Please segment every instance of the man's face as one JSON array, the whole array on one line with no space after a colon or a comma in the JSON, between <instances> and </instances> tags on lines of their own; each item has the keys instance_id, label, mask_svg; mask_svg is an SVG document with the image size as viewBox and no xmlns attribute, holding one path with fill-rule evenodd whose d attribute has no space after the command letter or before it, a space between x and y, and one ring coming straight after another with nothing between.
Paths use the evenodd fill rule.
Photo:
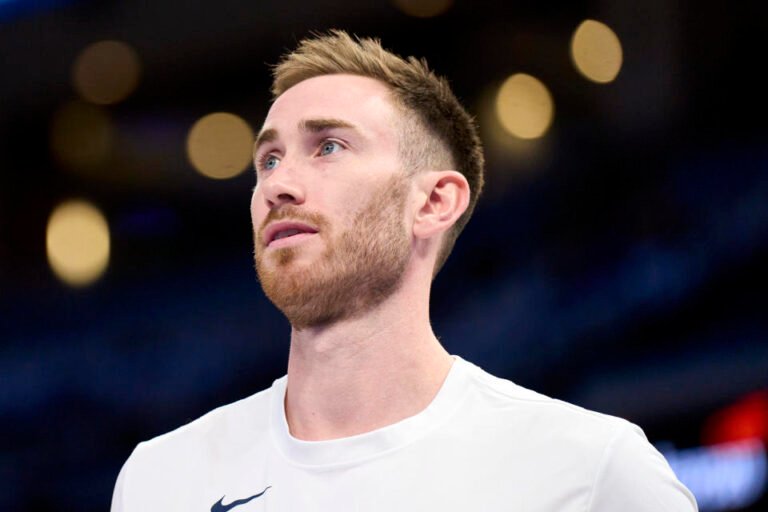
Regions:
<instances>
[{"instance_id":1,"label":"man's face","mask_svg":"<svg viewBox=\"0 0 768 512\"><path fill-rule=\"evenodd\" d=\"M276 100L269 112L257 141L254 157L257 171L257 185L253 193L251 212L254 230L256 270L266 294L297 328L320 325L357 315L380 303L398 287L409 258L411 240L405 216L410 187L398 156L397 114L385 86L374 79L348 75L329 75L306 80L289 89Z\"/></svg>"}]
</instances>

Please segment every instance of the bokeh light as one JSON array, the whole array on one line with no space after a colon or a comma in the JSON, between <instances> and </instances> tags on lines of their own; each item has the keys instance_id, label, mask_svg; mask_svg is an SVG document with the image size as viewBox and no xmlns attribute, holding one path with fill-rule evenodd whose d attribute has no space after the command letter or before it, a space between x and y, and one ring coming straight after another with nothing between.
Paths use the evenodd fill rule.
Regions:
<instances>
[{"instance_id":1,"label":"bokeh light","mask_svg":"<svg viewBox=\"0 0 768 512\"><path fill-rule=\"evenodd\" d=\"M715 413L706 421L702 434L702 442L709 445L754 439L758 439L768 445L768 389L753 392Z\"/></svg>"},{"instance_id":2,"label":"bokeh light","mask_svg":"<svg viewBox=\"0 0 768 512\"><path fill-rule=\"evenodd\" d=\"M101 108L80 102L71 102L62 106L53 116L50 135L51 152L58 161L68 167L76 169L90 169L105 163L109 157L113 146L114 132L110 118Z\"/></svg>"},{"instance_id":3,"label":"bokeh light","mask_svg":"<svg viewBox=\"0 0 768 512\"><path fill-rule=\"evenodd\" d=\"M554 107L552 97L545 85L535 77L522 73L518 73L508 78L500 87L496 97L496 114L501 125L506 131L515 136L524 139L534 139L542 136L548 129L551 124L554 113Z\"/></svg>"},{"instance_id":4,"label":"bokeh light","mask_svg":"<svg viewBox=\"0 0 768 512\"><path fill-rule=\"evenodd\" d=\"M489 82L483 88L476 98L472 110L476 113L486 158L486 187L482 193L490 200L504 200L512 188L536 178L550 166L553 153L552 146L555 141L552 136L526 139L514 135L502 124L498 106L498 101L502 83L498 82Z\"/></svg>"},{"instance_id":5,"label":"bokeh light","mask_svg":"<svg viewBox=\"0 0 768 512\"><path fill-rule=\"evenodd\" d=\"M57 277L70 286L81 287L92 283L102 275L108 264L110 252L110 237L108 224L101 212L94 205L82 200L70 200L59 205L52 213L48 222L46 238L46 247L49 264Z\"/></svg>"},{"instance_id":6,"label":"bokeh light","mask_svg":"<svg viewBox=\"0 0 768 512\"><path fill-rule=\"evenodd\" d=\"M187 152L189 160L196 170L205 176L216 179L225 179L233 177L241 173L251 165L254 134L248 123L238 116L228 113L219 112L207 115L197 121L190 130L187 140Z\"/></svg>"},{"instance_id":7,"label":"bokeh light","mask_svg":"<svg viewBox=\"0 0 768 512\"><path fill-rule=\"evenodd\" d=\"M87 47L79 54L72 68L72 79L74 88L83 99L89 102L101 105L115 104L127 98L136 88L139 82L141 65L137 54L128 44L118 41L100 41Z\"/></svg>"},{"instance_id":8,"label":"bokeh light","mask_svg":"<svg viewBox=\"0 0 768 512\"><path fill-rule=\"evenodd\" d=\"M553 134L537 139L522 139L512 135L501 125L496 110L496 101L500 86L500 82L490 82L484 87L474 100L471 109L476 114L486 159L486 187L482 193L491 201L505 198L511 188L535 178L547 169L551 162L552 154L552 145L556 142Z\"/></svg>"},{"instance_id":9,"label":"bokeh light","mask_svg":"<svg viewBox=\"0 0 768 512\"><path fill-rule=\"evenodd\" d=\"M410 16L425 18L437 16L443 13L449 9L454 1L450 0L393 0L394 5L403 12Z\"/></svg>"},{"instance_id":10,"label":"bokeh light","mask_svg":"<svg viewBox=\"0 0 768 512\"><path fill-rule=\"evenodd\" d=\"M613 81L621 69L623 58L622 48L619 38L611 28L600 22L593 20L584 20L574 32L571 43L571 56L578 71L588 79L598 83L607 83Z\"/></svg>"}]
</instances>

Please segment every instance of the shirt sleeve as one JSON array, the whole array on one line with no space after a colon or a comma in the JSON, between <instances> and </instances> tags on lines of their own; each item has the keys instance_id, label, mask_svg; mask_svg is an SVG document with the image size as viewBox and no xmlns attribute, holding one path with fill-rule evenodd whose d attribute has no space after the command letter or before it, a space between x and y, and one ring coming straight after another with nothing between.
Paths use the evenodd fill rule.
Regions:
<instances>
[{"instance_id":1,"label":"shirt sleeve","mask_svg":"<svg viewBox=\"0 0 768 512\"><path fill-rule=\"evenodd\" d=\"M627 424L618 430L606 447L601 463L598 469L590 500L589 512L614 512L620 510L624 512L697 512L698 508L694 496L676 477L666 460L647 440L641 429L635 425Z\"/></svg>"}]
</instances>

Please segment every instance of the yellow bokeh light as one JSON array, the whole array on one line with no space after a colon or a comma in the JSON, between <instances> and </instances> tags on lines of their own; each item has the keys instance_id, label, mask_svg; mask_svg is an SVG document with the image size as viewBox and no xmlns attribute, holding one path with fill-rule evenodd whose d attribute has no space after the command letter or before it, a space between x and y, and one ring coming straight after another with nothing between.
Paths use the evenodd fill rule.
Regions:
<instances>
[{"instance_id":1,"label":"yellow bokeh light","mask_svg":"<svg viewBox=\"0 0 768 512\"><path fill-rule=\"evenodd\" d=\"M49 264L57 277L70 286L77 287L88 285L100 277L106 269L110 253L110 237L108 224L101 212L90 203L80 200L72 200L61 204L52 213L48 222L46 238L46 247Z\"/></svg>"},{"instance_id":2,"label":"yellow bokeh light","mask_svg":"<svg viewBox=\"0 0 768 512\"><path fill-rule=\"evenodd\" d=\"M537 79L527 74L519 73L508 78L499 89L496 98L496 115L502 127L512 135L524 139L534 139L542 136L547 130L551 124L554 112L554 107L552 97L545 85Z\"/></svg>"},{"instance_id":3,"label":"yellow bokeh light","mask_svg":"<svg viewBox=\"0 0 768 512\"><path fill-rule=\"evenodd\" d=\"M114 135L112 125L107 113L98 107L79 102L70 102L61 107L53 116L51 128L51 150L58 161L69 167L77 169L84 169L93 168L105 163L111 153Z\"/></svg>"},{"instance_id":4,"label":"yellow bokeh light","mask_svg":"<svg viewBox=\"0 0 768 512\"><path fill-rule=\"evenodd\" d=\"M219 112L207 115L197 121L190 130L187 140L187 154L190 161L196 170L205 176L216 179L225 179L233 177L241 173L251 165L252 159L252 146L254 139L254 134L248 123L238 116L228 113Z\"/></svg>"},{"instance_id":5,"label":"yellow bokeh light","mask_svg":"<svg viewBox=\"0 0 768 512\"><path fill-rule=\"evenodd\" d=\"M619 39L612 29L600 22L593 20L586 20L580 24L574 33L571 43L571 55L576 68L588 79L598 83L607 83L613 81L621 69L623 58L622 47Z\"/></svg>"},{"instance_id":6,"label":"yellow bokeh light","mask_svg":"<svg viewBox=\"0 0 768 512\"><path fill-rule=\"evenodd\" d=\"M450 0L393 0L394 5L403 12L410 16L425 18L437 16L443 13L449 9L454 1Z\"/></svg>"},{"instance_id":7,"label":"yellow bokeh light","mask_svg":"<svg viewBox=\"0 0 768 512\"><path fill-rule=\"evenodd\" d=\"M90 45L81 52L74 63L72 71L72 79L74 88L82 98L89 102L101 105L115 104L123 100L131 94L138 86L141 65L137 54L128 44L118 41L101 41Z\"/></svg>"},{"instance_id":8,"label":"yellow bokeh light","mask_svg":"<svg viewBox=\"0 0 768 512\"><path fill-rule=\"evenodd\" d=\"M523 139L512 135L502 126L497 113L496 104L500 83L487 83L478 95L472 109L476 114L486 158L486 187L483 193L500 199L512 187L521 182L529 180L537 176L547 168L551 162L554 133L535 139Z\"/></svg>"}]
</instances>

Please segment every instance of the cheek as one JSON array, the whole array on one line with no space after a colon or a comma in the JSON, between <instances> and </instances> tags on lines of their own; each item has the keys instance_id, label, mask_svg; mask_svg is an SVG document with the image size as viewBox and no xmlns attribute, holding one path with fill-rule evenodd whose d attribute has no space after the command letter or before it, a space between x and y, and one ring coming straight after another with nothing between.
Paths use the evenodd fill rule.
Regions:
<instances>
[{"instance_id":1,"label":"cheek","mask_svg":"<svg viewBox=\"0 0 768 512\"><path fill-rule=\"evenodd\" d=\"M254 228L258 228L262 219L263 219L266 214L266 208L262 197L257 186L253 191L250 203L250 212L251 218Z\"/></svg>"}]
</instances>

